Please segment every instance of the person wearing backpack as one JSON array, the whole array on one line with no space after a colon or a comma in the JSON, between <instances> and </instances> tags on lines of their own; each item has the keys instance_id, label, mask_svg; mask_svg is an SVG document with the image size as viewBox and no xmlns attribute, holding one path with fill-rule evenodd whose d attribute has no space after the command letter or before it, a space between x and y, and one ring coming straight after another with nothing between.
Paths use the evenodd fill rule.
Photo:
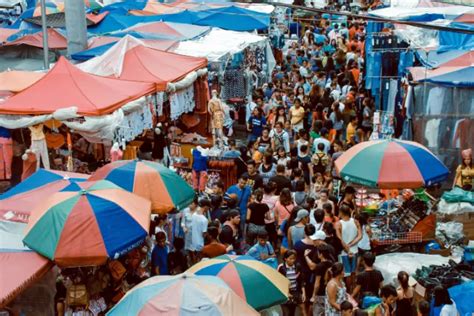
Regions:
<instances>
[{"instance_id":1,"label":"person wearing backpack","mask_svg":"<svg viewBox=\"0 0 474 316\"><path fill-rule=\"evenodd\" d=\"M324 175L329 164L329 158L327 154L324 150L325 149L323 143L319 143L317 146L317 150L312 157L313 173L314 174L315 174L319 173Z\"/></svg>"},{"instance_id":2,"label":"person wearing backpack","mask_svg":"<svg viewBox=\"0 0 474 316\"><path fill-rule=\"evenodd\" d=\"M272 148L275 152L279 147L283 147L287 153L291 152L290 151L290 138L288 132L284 130L284 126L282 122L277 122L274 129L270 132L270 136L271 140Z\"/></svg>"}]
</instances>

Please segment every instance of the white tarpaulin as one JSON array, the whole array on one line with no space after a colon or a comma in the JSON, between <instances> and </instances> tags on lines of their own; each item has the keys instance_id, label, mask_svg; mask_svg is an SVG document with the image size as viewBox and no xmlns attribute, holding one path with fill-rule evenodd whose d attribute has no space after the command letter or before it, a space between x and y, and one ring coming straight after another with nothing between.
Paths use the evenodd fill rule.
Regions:
<instances>
[{"instance_id":1,"label":"white tarpaulin","mask_svg":"<svg viewBox=\"0 0 474 316\"><path fill-rule=\"evenodd\" d=\"M148 47L144 42L129 35L127 35L121 39L106 52L100 56L91 59L81 64L75 65L80 69L86 72L97 75L102 76L114 76L118 77L122 72L122 68L125 54L129 50L135 47L140 45Z\"/></svg>"},{"instance_id":2,"label":"white tarpaulin","mask_svg":"<svg viewBox=\"0 0 474 316\"><path fill-rule=\"evenodd\" d=\"M452 19L464 13L471 11L472 9L471 7L463 6L448 6L446 7L418 7L414 8L400 7L391 7L370 11L370 15L385 18L393 19L398 20L402 20L411 17L421 16L427 14L437 14L444 15L445 18Z\"/></svg>"},{"instance_id":3,"label":"white tarpaulin","mask_svg":"<svg viewBox=\"0 0 474 316\"><path fill-rule=\"evenodd\" d=\"M416 270L424 266L448 264L450 257L443 257L439 255L433 255L414 253L400 253L391 253L377 256L374 266L377 269L381 272L384 278L384 284L397 284L396 280L399 272L404 271L411 275L415 274Z\"/></svg>"},{"instance_id":4,"label":"white tarpaulin","mask_svg":"<svg viewBox=\"0 0 474 316\"><path fill-rule=\"evenodd\" d=\"M211 62L216 62L221 61L243 50L250 45L253 44L261 43L262 47L265 46L267 40L266 37L247 32L239 32L224 30L217 28L213 28L207 35L195 40L180 42L176 48L172 49L175 53L197 57L206 57Z\"/></svg>"}]
</instances>

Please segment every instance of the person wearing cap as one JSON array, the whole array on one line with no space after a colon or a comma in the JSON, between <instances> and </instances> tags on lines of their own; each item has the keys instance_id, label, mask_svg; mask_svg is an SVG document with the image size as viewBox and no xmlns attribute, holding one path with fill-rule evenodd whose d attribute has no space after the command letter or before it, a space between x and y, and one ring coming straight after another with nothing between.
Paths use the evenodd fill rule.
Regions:
<instances>
[{"instance_id":1,"label":"person wearing cap","mask_svg":"<svg viewBox=\"0 0 474 316\"><path fill-rule=\"evenodd\" d=\"M296 224L292 226L289 227L288 232L288 241L289 249L293 249L295 243L298 241L302 240L304 237L304 233L305 225L310 222L309 221L309 211L308 211L304 209L300 209L297 213L297 215L295 219Z\"/></svg>"},{"instance_id":2,"label":"person wearing cap","mask_svg":"<svg viewBox=\"0 0 474 316\"><path fill-rule=\"evenodd\" d=\"M457 167L456 171L456 175L454 180L453 187L456 186L461 188L464 190L469 191L473 189L474 181L474 172L472 160L472 149L466 149L461 152L462 159L462 163Z\"/></svg>"}]
</instances>

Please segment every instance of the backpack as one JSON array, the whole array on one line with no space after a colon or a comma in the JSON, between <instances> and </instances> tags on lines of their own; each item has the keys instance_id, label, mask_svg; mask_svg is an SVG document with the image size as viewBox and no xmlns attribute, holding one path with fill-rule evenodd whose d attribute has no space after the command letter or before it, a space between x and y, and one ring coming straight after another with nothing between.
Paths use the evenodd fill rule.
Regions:
<instances>
[{"instance_id":1,"label":"backpack","mask_svg":"<svg viewBox=\"0 0 474 316\"><path fill-rule=\"evenodd\" d=\"M279 135L278 135L275 130L273 133L274 142L275 142L275 148L284 147L284 138L283 136L288 132L284 131Z\"/></svg>"},{"instance_id":2,"label":"backpack","mask_svg":"<svg viewBox=\"0 0 474 316\"><path fill-rule=\"evenodd\" d=\"M327 154L323 152L317 152L313 155L312 160L314 173L319 173L324 174L326 170L329 163L329 159Z\"/></svg>"}]
</instances>

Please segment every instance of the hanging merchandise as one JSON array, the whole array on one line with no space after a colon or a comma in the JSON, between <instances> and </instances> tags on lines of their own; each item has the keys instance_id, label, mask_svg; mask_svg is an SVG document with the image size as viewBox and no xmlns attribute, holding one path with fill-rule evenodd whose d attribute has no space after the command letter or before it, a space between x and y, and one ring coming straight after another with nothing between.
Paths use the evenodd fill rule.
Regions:
<instances>
[{"instance_id":1,"label":"hanging merchandise","mask_svg":"<svg viewBox=\"0 0 474 316\"><path fill-rule=\"evenodd\" d=\"M171 93L169 96L170 104L170 116L171 120L175 120L184 113L188 113L193 111L195 107L194 92L194 86L192 85L187 88L179 91L175 93Z\"/></svg>"},{"instance_id":2,"label":"hanging merchandise","mask_svg":"<svg viewBox=\"0 0 474 316\"><path fill-rule=\"evenodd\" d=\"M144 106L140 109L136 111L130 113L126 115L115 132L114 137L114 141L119 143L123 141L127 142L132 140L143 133L143 130L153 128L153 115L151 109L151 104L148 104L148 106Z\"/></svg>"},{"instance_id":3,"label":"hanging merchandise","mask_svg":"<svg viewBox=\"0 0 474 316\"><path fill-rule=\"evenodd\" d=\"M234 98L244 98L246 95L246 89L244 73L241 69L227 69L224 75L224 79L223 88L221 93L222 95L222 99L227 100Z\"/></svg>"},{"instance_id":4,"label":"hanging merchandise","mask_svg":"<svg viewBox=\"0 0 474 316\"><path fill-rule=\"evenodd\" d=\"M11 180L11 169L13 157L13 144L10 132L9 130L4 128L0 127L0 179L5 180Z\"/></svg>"},{"instance_id":5,"label":"hanging merchandise","mask_svg":"<svg viewBox=\"0 0 474 316\"><path fill-rule=\"evenodd\" d=\"M155 107L156 115L158 116L162 116L163 114L163 110L164 96L164 92L159 92L157 93L156 94L156 109Z\"/></svg>"}]
</instances>

